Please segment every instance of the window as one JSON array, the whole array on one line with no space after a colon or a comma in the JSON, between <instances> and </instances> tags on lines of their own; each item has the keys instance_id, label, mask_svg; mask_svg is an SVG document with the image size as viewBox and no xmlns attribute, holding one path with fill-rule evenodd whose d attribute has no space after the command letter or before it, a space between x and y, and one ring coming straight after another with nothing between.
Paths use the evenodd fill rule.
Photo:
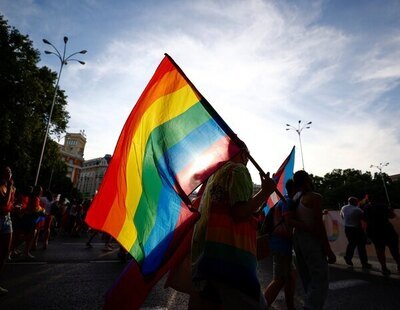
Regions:
<instances>
[{"instance_id":1,"label":"window","mask_svg":"<svg viewBox=\"0 0 400 310\"><path fill-rule=\"evenodd\" d=\"M67 140L67 145L74 146L78 145L77 144L77 140L76 140L70 139L72 140Z\"/></svg>"}]
</instances>

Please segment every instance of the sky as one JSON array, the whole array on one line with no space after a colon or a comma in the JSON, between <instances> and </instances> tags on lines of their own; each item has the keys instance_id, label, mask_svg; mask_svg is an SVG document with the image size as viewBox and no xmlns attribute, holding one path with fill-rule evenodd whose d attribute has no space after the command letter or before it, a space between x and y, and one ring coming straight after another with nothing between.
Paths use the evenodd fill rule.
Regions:
<instances>
[{"instance_id":1,"label":"sky","mask_svg":"<svg viewBox=\"0 0 400 310\"><path fill-rule=\"evenodd\" d=\"M335 169L354 169L376 173L379 169L370 166L390 162L382 171L390 175L400 173L400 0L365 1L357 0L314 1L212 0L138 0L134 1L78 0L53 1L49 0L0 0L0 12L10 25L29 37L41 54L40 66L47 66L58 72L60 63L55 56L43 54L50 47L41 41L44 37L59 49L63 49L63 37L68 36L67 54L86 49L88 53L79 57L87 64L70 63L63 70L59 86L66 91L70 116L67 132L85 131L87 141L84 157L90 159L113 153L121 130L134 105L166 53L172 57L197 88L232 129L248 146L253 157L264 171L275 172L295 144L296 148L295 171L303 168L298 135L295 130L287 130L287 123L297 128L300 119L302 124L312 121L311 126L300 131L305 171L321 177ZM254 183L259 183L257 170L249 164Z\"/></svg>"}]
</instances>

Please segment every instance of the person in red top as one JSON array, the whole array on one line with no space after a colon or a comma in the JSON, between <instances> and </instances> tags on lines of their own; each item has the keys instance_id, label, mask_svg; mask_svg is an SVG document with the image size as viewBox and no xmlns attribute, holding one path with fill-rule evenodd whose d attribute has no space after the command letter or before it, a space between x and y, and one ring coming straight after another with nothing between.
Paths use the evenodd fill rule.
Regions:
<instances>
[{"instance_id":1,"label":"person in red top","mask_svg":"<svg viewBox=\"0 0 400 310\"><path fill-rule=\"evenodd\" d=\"M0 191L0 271L9 255L11 245L12 237L12 223L10 213L12 209L13 205L15 192L15 188L13 185L12 173L10 168L6 166L1 170ZM8 293L8 291L0 286L0 296Z\"/></svg>"},{"instance_id":2,"label":"person in red top","mask_svg":"<svg viewBox=\"0 0 400 310\"><path fill-rule=\"evenodd\" d=\"M24 237L23 217L29 201L29 198L32 192L33 188L34 187L30 186L22 190L18 190L16 193L15 198L13 209L11 213L12 223L13 227L13 231L10 257L11 259L17 256L22 253L18 248L20 244L24 241L25 235Z\"/></svg>"},{"instance_id":3,"label":"person in red top","mask_svg":"<svg viewBox=\"0 0 400 310\"><path fill-rule=\"evenodd\" d=\"M31 259L35 257L29 252L32 248L34 240L36 229L37 221L39 217L45 215L45 210L41 207L40 198L42 194L42 186L35 186L31 195L28 202L27 206L24 211L22 222L25 238L25 243L26 241L24 253L25 258Z\"/></svg>"}]
</instances>

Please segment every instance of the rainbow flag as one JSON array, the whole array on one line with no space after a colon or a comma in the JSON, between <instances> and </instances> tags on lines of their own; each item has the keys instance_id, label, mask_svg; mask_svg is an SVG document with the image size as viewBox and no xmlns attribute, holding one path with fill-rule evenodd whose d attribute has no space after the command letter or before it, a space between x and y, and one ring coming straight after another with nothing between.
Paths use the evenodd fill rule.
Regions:
<instances>
[{"instance_id":1,"label":"rainbow flag","mask_svg":"<svg viewBox=\"0 0 400 310\"><path fill-rule=\"evenodd\" d=\"M154 273L173 251L172 246L176 246L177 230L190 216L190 201L188 196L217 169L238 152L240 148L235 144L236 136L206 100L202 96L172 59L166 54L129 116L122 130L111 161L98 192L87 214L86 221L92 228L106 232L114 237L134 258L140 267L142 274L146 275Z\"/></svg>"},{"instance_id":2,"label":"rainbow flag","mask_svg":"<svg viewBox=\"0 0 400 310\"><path fill-rule=\"evenodd\" d=\"M273 179L277 185L277 190L285 195L288 194L286 190L285 185L288 180L293 177L294 164L295 152L295 147L294 145L290 153L273 176ZM266 204L268 208L264 208L264 214L268 213L268 210L276 205L280 200L280 199L276 193L277 192L273 192L268 199Z\"/></svg>"}]
</instances>

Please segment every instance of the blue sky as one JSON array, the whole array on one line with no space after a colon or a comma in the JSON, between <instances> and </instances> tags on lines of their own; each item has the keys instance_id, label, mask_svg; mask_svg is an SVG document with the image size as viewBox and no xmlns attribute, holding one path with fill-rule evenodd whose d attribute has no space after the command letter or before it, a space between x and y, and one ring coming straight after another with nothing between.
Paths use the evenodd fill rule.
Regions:
<instances>
[{"instance_id":1,"label":"blue sky","mask_svg":"<svg viewBox=\"0 0 400 310\"><path fill-rule=\"evenodd\" d=\"M305 169L314 174L322 176L336 168L342 169L351 168L375 172L369 165L390 162L383 170L389 174L400 174L400 1L344 1L264 1L260 0L188 1L113 1L97 0L56 1L0 0L0 11L11 25L30 37L35 47L42 52L40 65L47 65L57 72L59 64L56 58L42 53L49 47L41 42L44 37L61 49L63 36L69 36L68 53L85 49L89 52L80 58L86 62L85 67L72 62L63 72L60 84L68 96L68 110L71 116L68 131L75 132L84 129L87 136L85 159L100 157L113 152L121 130L132 108L166 52L177 62L190 79L236 133L247 143L253 156L265 171L274 172L289 153L294 144L297 148L295 170L302 168L298 139L296 131L286 131L286 123L296 126L298 120L313 122L310 129L305 129L302 134ZM256 170L251 168L254 181L258 182Z\"/></svg>"}]
</instances>

